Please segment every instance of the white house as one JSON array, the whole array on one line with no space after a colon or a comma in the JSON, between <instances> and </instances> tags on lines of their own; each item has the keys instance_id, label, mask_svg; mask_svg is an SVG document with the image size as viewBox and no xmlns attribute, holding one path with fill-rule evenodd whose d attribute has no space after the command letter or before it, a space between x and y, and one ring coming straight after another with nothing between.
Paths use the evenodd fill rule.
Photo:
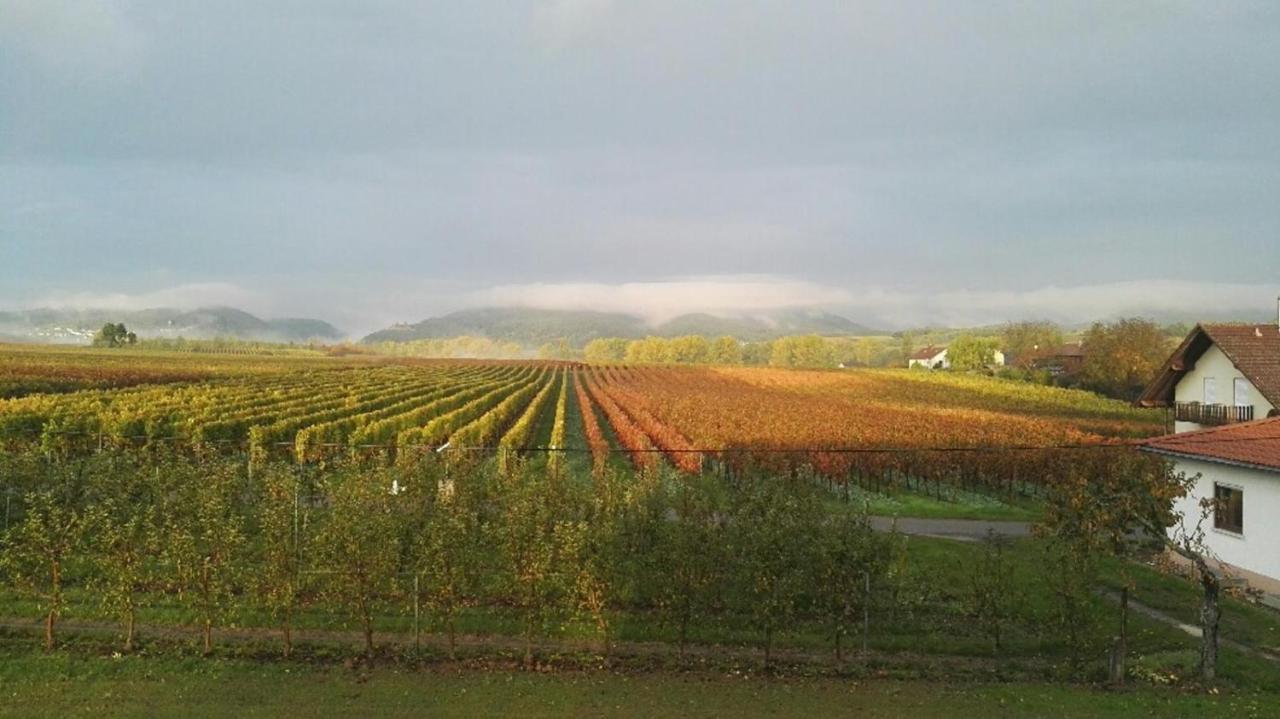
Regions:
<instances>
[{"instance_id":1,"label":"white house","mask_svg":"<svg viewBox=\"0 0 1280 719\"><path fill-rule=\"evenodd\" d=\"M931 369L950 369L950 363L947 357L947 349L944 347L940 348L931 345L915 352L908 357L908 367L913 368L919 366Z\"/></svg>"},{"instance_id":2,"label":"white house","mask_svg":"<svg viewBox=\"0 0 1280 719\"><path fill-rule=\"evenodd\" d=\"M1280 405L1280 325L1213 324L1197 326L1176 350L1138 400L1140 406L1171 408L1174 433L1147 441L1142 449L1173 458L1177 470L1197 479L1192 491L1174 507L1183 514L1185 523L1194 525L1200 515L1200 500L1216 497L1217 503L1203 527L1205 546L1227 570L1269 593L1280 594L1280 513L1280 419L1275 408Z\"/></svg>"},{"instance_id":3,"label":"white house","mask_svg":"<svg viewBox=\"0 0 1280 719\"><path fill-rule=\"evenodd\" d=\"M1144 444L1143 450L1171 457L1175 461L1177 470L1197 479L1187 496L1177 501L1175 508L1183 517L1183 531L1194 530L1198 524L1203 534L1203 543L1216 563L1230 575L1244 579L1252 586L1269 594L1280 595L1280 522L1275 521L1280 514L1280 416L1256 421L1231 424L1198 431L1178 433L1150 440ZM1202 517L1202 502L1206 499L1216 499L1207 516Z\"/></svg>"},{"instance_id":4,"label":"white house","mask_svg":"<svg viewBox=\"0 0 1280 719\"><path fill-rule=\"evenodd\" d=\"M951 363L948 357L948 349L933 346L929 346L914 353L908 357L908 367L913 368L919 366L931 369L951 369ZM1001 367L1005 365L1005 354L999 350L993 350L991 366Z\"/></svg>"},{"instance_id":5,"label":"white house","mask_svg":"<svg viewBox=\"0 0 1280 719\"><path fill-rule=\"evenodd\" d=\"M1140 406L1172 408L1175 433L1268 417L1280 403L1280 329L1277 325L1205 324L1196 327L1167 361L1157 377L1137 400Z\"/></svg>"}]
</instances>

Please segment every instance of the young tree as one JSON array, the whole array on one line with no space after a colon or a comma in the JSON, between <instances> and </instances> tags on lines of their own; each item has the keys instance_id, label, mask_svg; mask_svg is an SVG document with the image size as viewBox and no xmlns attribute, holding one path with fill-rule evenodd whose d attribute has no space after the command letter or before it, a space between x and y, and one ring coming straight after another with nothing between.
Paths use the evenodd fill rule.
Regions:
<instances>
[{"instance_id":1,"label":"young tree","mask_svg":"<svg viewBox=\"0 0 1280 719\"><path fill-rule=\"evenodd\" d=\"M303 554L302 526L307 522L303 515L311 513L309 507L304 508L301 499L301 479L295 467L274 464L266 467L259 475L259 493L256 505L259 551L254 584L259 600L280 623L283 643L283 656L290 657L293 648L292 633L293 620L301 599L301 578Z\"/></svg>"},{"instance_id":2,"label":"young tree","mask_svg":"<svg viewBox=\"0 0 1280 719\"><path fill-rule=\"evenodd\" d=\"M323 596L346 612L361 627L366 654L372 656L374 649L373 619L378 606L395 592L401 556L401 513L397 505L403 498L396 493L398 479L389 469L349 466L329 477L328 496L328 512L315 538L316 557L324 569Z\"/></svg>"},{"instance_id":3,"label":"young tree","mask_svg":"<svg viewBox=\"0 0 1280 719\"><path fill-rule=\"evenodd\" d=\"M1059 586L1064 592L1074 588L1066 579L1088 574L1094 557L1111 556L1129 560L1143 544L1160 543L1185 552L1194 549L1193 545L1170 540L1168 531L1181 522L1174 509L1173 501L1185 494L1189 486L1187 478L1175 474L1167 461L1119 446L1074 453L1060 465L1061 471L1047 485L1050 489L1043 518L1036 531L1059 547L1058 564L1065 565L1069 574ZM1115 659L1113 681L1123 682L1127 640L1128 583L1122 591L1119 622L1120 630L1112 649ZM1119 565L1128 568L1127 560Z\"/></svg>"},{"instance_id":4,"label":"young tree","mask_svg":"<svg viewBox=\"0 0 1280 719\"><path fill-rule=\"evenodd\" d=\"M814 586L818 607L830 623L835 659L838 664L844 662L843 641L859 623L865 624L868 619L870 586L884 570L883 553L865 514L842 512L820 526L821 534L816 567L818 579Z\"/></svg>"},{"instance_id":5,"label":"young tree","mask_svg":"<svg viewBox=\"0 0 1280 719\"><path fill-rule=\"evenodd\" d=\"M812 578L809 571L813 564L814 530L823 523L822 507L809 485L767 476L751 476L741 482L734 495L730 525L735 597L739 611L750 617L753 625L763 636L764 666L771 667L774 634L790 624L797 614L800 599Z\"/></svg>"},{"instance_id":6,"label":"young tree","mask_svg":"<svg viewBox=\"0 0 1280 719\"><path fill-rule=\"evenodd\" d=\"M450 658L456 658L457 617L477 579L485 547L479 534L478 513L471 510L471 482L466 482L462 492L436 492L424 516L425 522L414 539L414 563L419 581L419 592L432 612L444 626L448 634Z\"/></svg>"},{"instance_id":7,"label":"young tree","mask_svg":"<svg viewBox=\"0 0 1280 719\"><path fill-rule=\"evenodd\" d=\"M555 606L561 591L561 576L558 572L559 538L556 531L561 505L559 483L551 483L535 474L526 471L510 474L503 483L499 501L498 542L504 559L508 600L523 616L524 664L528 669L533 666L533 636L542 628Z\"/></svg>"},{"instance_id":8,"label":"young tree","mask_svg":"<svg viewBox=\"0 0 1280 719\"><path fill-rule=\"evenodd\" d=\"M61 470L62 477L53 486L28 493L24 499L24 513L21 521L11 526L5 537L2 559L11 579L17 587L38 600L45 616L44 645L46 652L54 648L56 626L66 606L64 588L66 567L83 547L89 528L89 518L80 501L81 493L73 475Z\"/></svg>"},{"instance_id":9,"label":"young tree","mask_svg":"<svg viewBox=\"0 0 1280 719\"><path fill-rule=\"evenodd\" d=\"M722 584L726 554L723 518L726 511L715 478L702 475L669 485L670 494L665 497L665 506L659 506L654 555L657 563L652 573L657 576L656 601L660 614L668 625L676 626L680 658L684 658L690 629L695 623L709 615L718 587Z\"/></svg>"},{"instance_id":10,"label":"young tree","mask_svg":"<svg viewBox=\"0 0 1280 719\"><path fill-rule=\"evenodd\" d=\"M982 552L977 563L969 574L969 591L968 595L970 616L977 622L992 641L993 654L998 656L1003 647L1002 642L1004 625L1014 616L1019 601L1012 575L1013 567L1007 556L1008 539L1002 535L989 531L982 543Z\"/></svg>"},{"instance_id":11,"label":"young tree","mask_svg":"<svg viewBox=\"0 0 1280 719\"><path fill-rule=\"evenodd\" d=\"M201 625L203 653L208 654L212 651L212 630L234 603L246 568L243 562L246 538L242 513L237 501L243 486L239 464L206 457L198 466L175 461L162 469L169 471L169 489L178 496L167 508L168 522L165 530L163 554L173 573L173 581L180 599L197 613Z\"/></svg>"},{"instance_id":12,"label":"young tree","mask_svg":"<svg viewBox=\"0 0 1280 719\"><path fill-rule=\"evenodd\" d=\"M621 598L622 568L625 561L625 547L621 544L622 536L624 493L614 473L605 473L595 482L595 490L587 503L587 514L583 520L561 522L558 526L563 561L572 569L568 584L575 609L593 622L600 638L602 653L607 660L611 657L613 617Z\"/></svg>"},{"instance_id":13,"label":"young tree","mask_svg":"<svg viewBox=\"0 0 1280 719\"><path fill-rule=\"evenodd\" d=\"M119 616L124 626L123 652L134 650L138 614L158 580L155 558L160 554L163 543L163 526L157 510L156 494L157 488L147 467L112 461L94 476L98 499L94 524L96 528L93 546L93 560L97 570L92 586L106 610Z\"/></svg>"}]
</instances>

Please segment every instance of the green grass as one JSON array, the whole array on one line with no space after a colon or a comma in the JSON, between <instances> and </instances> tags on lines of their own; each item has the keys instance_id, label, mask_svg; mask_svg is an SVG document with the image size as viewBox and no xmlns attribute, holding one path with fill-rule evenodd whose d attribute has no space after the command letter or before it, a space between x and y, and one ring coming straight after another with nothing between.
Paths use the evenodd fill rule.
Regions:
<instances>
[{"instance_id":1,"label":"green grass","mask_svg":"<svg viewBox=\"0 0 1280 719\"><path fill-rule=\"evenodd\" d=\"M615 673L606 671L529 673L495 667L461 669L456 667L414 668L394 665L350 668L187 658L102 656L65 651L46 655L0 646L0 717L109 717L432 716L436 717L515 716L717 717L730 716L992 717L1270 716L1280 696L1253 693L1187 694L1161 688L1114 692L1089 687L1043 683L989 683L965 684L877 679L771 678L735 670L724 671Z\"/></svg>"},{"instance_id":2,"label":"green grass","mask_svg":"<svg viewBox=\"0 0 1280 719\"><path fill-rule=\"evenodd\" d=\"M1027 501L1009 502L976 493L957 492L949 499L941 499L921 493L909 491L887 494L868 491L854 485L849 487L847 495L843 490L837 489L831 503L838 506L847 505L861 510L864 506L868 514L882 516L922 518L991 520L1035 522L1040 518L1042 511L1039 506Z\"/></svg>"},{"instance_id":3,"label":"green grass","mask_svg":"<svg viewBox=\"0 0 1280 719\"><path fill-rule=\"evenodd\" d=\"M1103 577L1105 585L1117 591L1123 586L1126 574L1132 582L1131 597L1136 601L1174 617L1187 624L1199 625L1199 585L1186 579L1163 573L1149 567L1132 563L1123 565L1116 561L1105 562ZM1272 609L1228 596L1222 596L1220 603L1222 611L1220 622L1221 634L1245 645L1280 654L1280 613Z\"/></svg>"}]
</instances>

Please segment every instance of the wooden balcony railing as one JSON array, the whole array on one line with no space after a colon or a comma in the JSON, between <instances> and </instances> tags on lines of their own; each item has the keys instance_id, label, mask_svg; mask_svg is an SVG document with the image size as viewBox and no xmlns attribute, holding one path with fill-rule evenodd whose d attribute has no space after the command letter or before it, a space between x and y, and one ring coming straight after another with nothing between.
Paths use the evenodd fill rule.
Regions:
<instances>
[{"instance_id":1,"label":"wooden balcony railing","mask_svg":"<svg viewBox=\"0 0 1280 719\"><path fill-rule=\"evenodd\" d=\"M1204 404L1197 402L1176 402L1175 407L1175 417L1177 421L1197 423L1203 425L1222 425L1240 422L1246 422L1253 420L1254 408L1250 405L1240 406L1216 404Z\"/></svg>"}]
</instances>

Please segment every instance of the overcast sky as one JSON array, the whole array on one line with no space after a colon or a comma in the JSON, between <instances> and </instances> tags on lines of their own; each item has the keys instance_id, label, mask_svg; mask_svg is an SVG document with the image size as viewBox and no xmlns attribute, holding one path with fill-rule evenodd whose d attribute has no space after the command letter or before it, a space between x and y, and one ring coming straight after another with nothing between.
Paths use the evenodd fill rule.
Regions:
<instances>
[{"instance_id":1,"label":"overcast sky","mask_svg":"<svg viewBox=\"0 0 1280 719\"><path fill-rule=\"evenodd\" d=\"M0 0L0 305L111 304L122 306L232 304L264 314L319 316L356 333L472 305L497 303L635 310L656 318L684 311L824 306L870 324L976 323L1030 315L1076 320L1138 312L1266 314L1280 289L1280 2L1032 2L552 0L483 2L264 0L176 3L169 0Z\"/></svg>"}]
</instances>

